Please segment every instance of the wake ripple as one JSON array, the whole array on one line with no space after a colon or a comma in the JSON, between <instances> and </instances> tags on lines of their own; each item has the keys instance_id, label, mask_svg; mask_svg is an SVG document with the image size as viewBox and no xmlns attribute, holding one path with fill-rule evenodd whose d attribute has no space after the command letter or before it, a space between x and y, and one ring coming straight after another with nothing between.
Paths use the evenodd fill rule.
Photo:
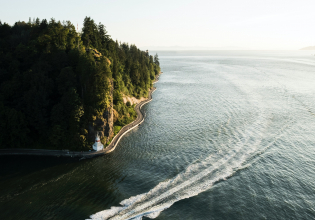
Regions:
<instances>
[{"instance_id":1,"label":"wake ripple","mask_svg":"<svg viewBox=\"0 0 315 220\"><path fill-rule=\"evenodd\" d=\"M243 132L239 133L238 142L233 146L227 146L233 150L223 153L221 152L212 154L202 161L199 161L185 168L187 169L172 179L160 183L148 192L132 197L121 202L122 207L112 207L110 209L99 212L90 216L91 219L98 220L111 220L126 219L141 220L143 216L153 219L157 217L162 211L168 208L176 202L196 195L209 189L217 182L221 180L225 180L233 175L237 171L246 167L248 167L243 165L258 152L264 136L268 120L261 116L250 126ZM269 147L272 143L269 143L268 146L263 146L263 148Z\"/></svg>"}]
</instances>

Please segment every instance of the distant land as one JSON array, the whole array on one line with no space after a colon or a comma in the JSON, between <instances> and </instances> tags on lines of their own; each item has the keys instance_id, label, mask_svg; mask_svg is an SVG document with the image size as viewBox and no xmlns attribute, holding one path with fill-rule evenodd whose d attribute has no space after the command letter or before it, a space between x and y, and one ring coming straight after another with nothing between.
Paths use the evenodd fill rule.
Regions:
<instances>
[{"instance_id":1,"label":"distant land","mask_svg":"<svg viewBox=\"0 0 315 220\"><path fill-rule=\"evenodd\" d=\"M177 50L175 51L182 50L251 50L250 48L240 47L231 46L221 47L211 47L193 46L189 47L179 46L143 46L145 47L140 47L140 49L145 50L151 50L155 51L164 50Z\"/></svg>"},{"instance_id":2,"label":"distant land","mask_svg":"<svg viewBox=\"0 0 315 220\"><path fill-rule=\"evenodd\" d=\"M246 47L231 46L213 47L193 46L180 46L174 45L176 46L144 46L138 47L142 50L157 51L183 51L181 50L192 51L211 50L297 50L293 48L289 48L284 49L284 48L261 49ZM315 46L309 46L311 47L306 47L298 50L315 50Z\"/></svg>"},{"instance_id":3,"label":"distant land","mask_svg":"<svg viewBox=\"0 0 315 220\"><path fill-rule=\"evenodd\" d=\"M307 47L300 49L301 50L315 50L315 46L311 46Z\"/></svg>"}]
</instances>

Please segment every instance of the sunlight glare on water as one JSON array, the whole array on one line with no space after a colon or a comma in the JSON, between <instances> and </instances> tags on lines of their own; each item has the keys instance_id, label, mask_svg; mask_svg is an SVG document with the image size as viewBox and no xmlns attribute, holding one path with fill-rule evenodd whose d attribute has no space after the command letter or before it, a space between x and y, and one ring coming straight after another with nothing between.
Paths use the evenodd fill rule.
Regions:
<instances>
[{"instance_id":1,"label":"sunlight glare on water","mask_svg":"<svg viewBox=\"0 0 315 220\"><path fill-rule=\"evenodd\" d=\"M47 219L156 219L160 220L249 219L315 219L315 181L315 58L310 51L190 51L176 52L158 51L163 74L155 85L157 89L153 94L153 100L142 108L146 113L145 122L124 136L113 153L95 159L70 162L51 162L46 166L48 160L33 159L27 161L21 158L1 160L10 165L3 169L0 181L0 219L9 216L14 219Z\"/></svg>"},{"instance_id":2,"label":"sunlight glare on water","mask_svg":"<svg viewBox=\"0 0 315 220\"><path fill-rule=\"evenodd\" d=\"M315 122L314 113L315 77L314 58L310 57L308 59L281 57L262 54L258 56L218 56L214 54L207 56L190 56L188 52L181 52L180 57L169 54L161 57L162 66L165 73L161 78L161 82L158 86L160 98L166 106L150 110L162 115L160 120L166 124L160 128L168 135L175 135L181 143L178 147L184 151L179 153L183 158L190 157L191 164L174 177L161 182L146 193L131 197L121 202L119 207L115 207L91 215L91 219L140 219L144 216L155 219L162 211L171 207L174 203L197 195L208 190L221 181L233 182L233 175L244 176L248 179L258 179L260 184L251 186L246 185L242 188L249 187L264 200L271 199L266 205L269 209L273 206L269 213L262 213L256 210L243 211L244 218L260 217L269 216L268 219L289 217L288 213L293 213L298 217L314 216L314 210L306 214L302 210L312 210L312 206L301 200L301 194L284 209L290 209L278 212L276 202L285 205L288 196L292 201L292 192L302 193L304 187L297 185L291 189L285 187L293 181L304 181L296 177L299 168L294 166L298 161L298 154L306 156L314 146L314 135L310 129L314 129ZM263 176L257 169L261 166L265 168L279 166L276 171ZM175 138L170 138L170 143L165 142L166 149L169 145L177 145ZM279 175L290 168L292 174L286 177ZM244 204L243 209L248 201L241 201L239 206L233 207L236 211ZM314 184L305 180L302 185L307 185L314 189ZM211 217L220 219L224 216L217 216L213 213L205 213ZM206 195L200 195L200 200L207 202ZM305 141L309 144L303 149L296 146L302 146ZM224 192L223 182L217 187ZM180 211L175 209L176 215L181 216ZM309 201L309 195L304 194L305 199ZM196 151L205 152L201 156ZM206 219L201 214L198 219ZM280 195L276 198L274 190ZM184 202L189 206L189 200ZM304 136L307 130L309 135ZM181 141L181 137L187 140ZM192 152L196 154L195 159ZM309 158L314 163L314 159Z\"/></svg>"}]
</instances>

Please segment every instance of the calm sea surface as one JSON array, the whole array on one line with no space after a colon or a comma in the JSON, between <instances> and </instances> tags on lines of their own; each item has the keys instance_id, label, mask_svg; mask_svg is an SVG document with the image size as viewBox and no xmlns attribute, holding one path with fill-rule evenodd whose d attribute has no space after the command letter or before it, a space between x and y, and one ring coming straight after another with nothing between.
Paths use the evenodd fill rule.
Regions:
<instances>
[{"instance_id":1,"label":"calm sea surface","mask_svg":"<svg viewBox=\"0 0 315 220\"><path fill-rule=\"evenodd\" d=\"M315 60L314 51L188 51L184 52L158 52L163 73L156 85L157 89L153 95L153 101L144 106L146 118L143 124L123 137L115 151L108 155L94 159L78 161L58 158L20 157L0 157L0 219L140 219L155 218L159 220L182 219L188 220L223 219L315 219Z\"/></svg>"}]
</instances>

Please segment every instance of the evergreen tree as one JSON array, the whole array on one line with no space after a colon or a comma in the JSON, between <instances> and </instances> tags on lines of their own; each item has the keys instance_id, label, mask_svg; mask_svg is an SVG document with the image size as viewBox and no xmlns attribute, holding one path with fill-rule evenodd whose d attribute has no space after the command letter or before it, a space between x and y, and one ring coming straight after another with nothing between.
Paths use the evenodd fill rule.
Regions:
<instances>
[{"instance_id":1,"label":"evergreen tree","mask_svg":"<svg viewBox=\"0 0 315 220\"><path fill-rule=\"evenodd\" d=\"M91 148L91 140L89 136L89 127L94 126L96 119L105 120L103 117L110 107L113 99L114 108L119 117L115 124L117 126L122 126L132 121L137 116L132 106L124 104L122 98L123 94L139 97L146 97L155 77L160 72L159 61L157 54L153 57L146 52L139 50L136 46L112 40L108 34L104 25L100 23L97 26L93 19L85 17L81 36L76 32L75 27L70 21L60 22L52 18L48 23L46 19L30 19L28 23L22 22L16 22L13 26L0 22L0 147L26 147L30 148L43 147L56 149L85 150Z\"/></svg>"},{"instance_id":2,"label":"evergreen tree","mask_svg":"<svg viewBox=\"0 0 315 220\"><path fill-rule=\"evenodd\" d=\"M158 55L157 53L154 57L154 62L158 67L160 65Z\"/></svg>"}]
</instances>

